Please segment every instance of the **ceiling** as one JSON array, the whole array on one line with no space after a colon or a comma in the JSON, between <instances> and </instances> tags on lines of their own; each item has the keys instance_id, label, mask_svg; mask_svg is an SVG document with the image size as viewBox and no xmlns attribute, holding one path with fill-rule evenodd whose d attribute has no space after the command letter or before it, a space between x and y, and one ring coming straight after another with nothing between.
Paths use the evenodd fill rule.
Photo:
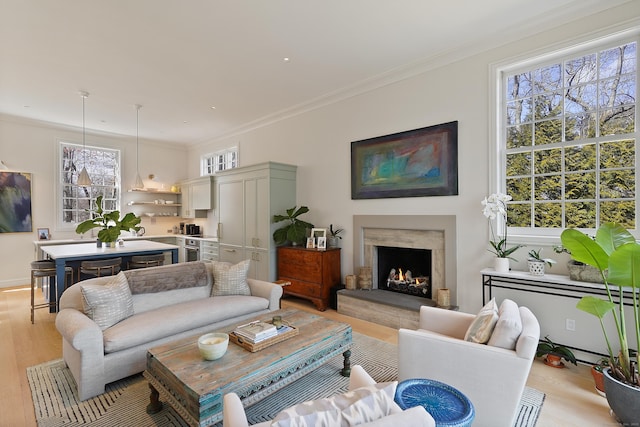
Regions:
<instances>
[{"instance_id":1,"label":"ceiling","mask_svg":"<svg viewBox=\"0 0 640 427\"><path fill-rule=\"evenodd\" d=\"M624 0L444 0L234 0L58 0L54 1L0 0L0 115L77 127L82 127L82 90L90 92L86 102L86 127L90 130L130 136L136 136L136 104L140 104L139 137L193 145L234 133L378 86L428 67L438 58L477 52L628 1Z\"/></svg>"}]
</instances>

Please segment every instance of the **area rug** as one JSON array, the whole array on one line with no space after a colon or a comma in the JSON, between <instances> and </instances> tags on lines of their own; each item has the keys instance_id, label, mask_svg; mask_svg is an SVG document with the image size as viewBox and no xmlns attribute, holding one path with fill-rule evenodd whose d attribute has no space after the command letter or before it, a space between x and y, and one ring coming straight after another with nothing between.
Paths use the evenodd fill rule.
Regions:
<instances>
[{"instance_id":1,"label":"area rug","mask_svg":"<svg viewBox=\"0 0 640 427\"><path fill-rule=\"evenodd\" d=\"M33 398L36 418L39 427L77 426L106 427L127 426L143 427L188 426L167 404L159 413L152 415L146 414L146 407L149 402L149 390L147 382L140 374L109 384L105 393L83 402L78 402L73 377L61 359L27 368L27 375ZM342 367L342 357L336 357L321 367L247 409L247 417L250 424L270 420L282 409L303 401L319 398L346 391L348 387L348 379L337 373ZM391 381L397 379L397 346L359 334L353 333L352 365L359 364L378 382ZM534 427L544 399L544 394L528 387L523 397L516 427Z\"/></svg>"}]
</instances>

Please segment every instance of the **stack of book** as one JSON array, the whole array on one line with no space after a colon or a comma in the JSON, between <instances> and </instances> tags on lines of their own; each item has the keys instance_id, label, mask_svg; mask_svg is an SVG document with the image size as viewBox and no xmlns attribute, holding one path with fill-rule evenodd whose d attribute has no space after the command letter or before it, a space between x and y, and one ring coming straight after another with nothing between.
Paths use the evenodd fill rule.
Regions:
<instances>
[{"instance_id":1,"label":"stack of book","mask_svg":"<svg viewBox=\"0 0 640 427\"><path fill-rule=\"evenodd\" d=\"M238 326L234 331L236 335L251 343L257 343L278 335L278 329L272 324L261 321L256 321L250 323Z\"/></svg>"}]
</instances>

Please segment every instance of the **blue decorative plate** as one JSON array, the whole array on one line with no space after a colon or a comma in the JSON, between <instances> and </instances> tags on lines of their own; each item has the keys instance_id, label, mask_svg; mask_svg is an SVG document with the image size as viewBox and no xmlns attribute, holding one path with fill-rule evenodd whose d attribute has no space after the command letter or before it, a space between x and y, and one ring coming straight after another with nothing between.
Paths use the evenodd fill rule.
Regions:
<instances>
[{"instance_id":1,"label":"blue decorative plate","mask_svg":"<svg viewBox=\"0 0 640 427\"><path fill-rule=\"evenodd\" d=\"M473 405L467 397L458 390L444 383L438 381L426 379L409 379L398 383L395 395L395 400L402 409L418 406L423 406L435 420L437 426L457 427L470 426L475 416L475 411Z\"/></svg>"}]
</instances>

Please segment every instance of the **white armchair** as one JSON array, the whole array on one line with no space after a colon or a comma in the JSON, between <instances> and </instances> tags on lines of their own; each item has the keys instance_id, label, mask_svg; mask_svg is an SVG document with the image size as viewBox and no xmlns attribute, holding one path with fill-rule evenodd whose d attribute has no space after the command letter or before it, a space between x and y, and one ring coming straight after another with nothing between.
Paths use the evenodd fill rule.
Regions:
<instances>
[{"instance_id":1,"label":"white armchair","mask_svg":"<svg viewBox=\"0 0 640 427\"><path fill-rule=\"evenodd\" d=\"M516 413L535 354L540 334L539 322L527 307L519 307L520 319L522 323L522 331L517 339L515 350L464 341L465 334L476 315L438 308L422 306L420 311L419 330L400 329L398 342L399 360L398 368L400 381L413 378L426 378L441 381L458 389L470 399L477 411L473 426L512 427Z\"/></svg>"},{"instance_id":2,"label":"white armchair","mask_svg":"<svg viewBox=\"0 0 640 427\"><path fill-rule=\"evenodd\" d=\"M412 407L399 413L395 413L371 422L359 425L370 427L396 427L400 426L407 427L435 427L435 421L422 406ZM248 421L241 401L237 394L233 393L227 393L223 399L223 427L248 427ZM360 365L356 365L352 367L349 386L350 391L359 388L377 384ZM253 427L265 427L271 425L271 420L253 425Z\"/></svg>"}]
</instances>

